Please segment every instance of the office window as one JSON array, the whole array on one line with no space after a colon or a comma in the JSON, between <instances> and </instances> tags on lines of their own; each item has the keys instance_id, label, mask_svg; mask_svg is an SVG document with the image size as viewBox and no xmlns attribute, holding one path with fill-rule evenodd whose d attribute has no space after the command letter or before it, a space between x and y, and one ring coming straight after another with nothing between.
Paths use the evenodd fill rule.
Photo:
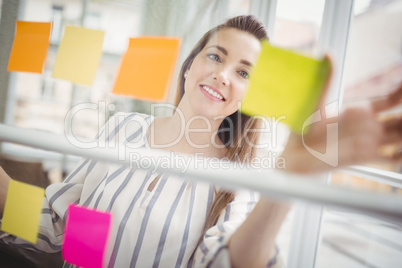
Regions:
<instances>
[{"instance_id":1,"label":"office window","mask_svg":"<svg viewBox=\"0 0 402 268\"><path fill-rule=\"evenodd\" d=\"M402 1L366 1L360 0L355 2L354 15L351 26L345 63L344 72L344 81L343 106L345 107L358 104L373 99L380 98L395 89L395 86L402 81L402 10ZM352 186L361 185L361 187L369 187L370 184L374 191L380 189L387 191L396 191L391 187L386 187L367 182L361 181L356 177L341 175L335 175L333 181L342 184L349 184ZM401 173L401 166L397 164L382 164L374 163L367 166L383 170ZM391 111L380 115L382 117L388 117L401 114L402 110L401 105ZM390 153L396 148L386 147L384 151Z\"/></svg>"},{"instance_id":2,"label":"office window","mask_svg":"<svg viewBox=\"0 0 402 268\"><path fill-rule=\"evenodd\" d=\"M130 103L131 99L117 98L111 95L114 79L119 67L121 56L127 47L129 37L138 36L140 19L139 4L129 7L114 5L110 2L94 2L88 1L88 5L83 5L84 1L67 1L69 2L28 0L22 5L23 13L22 20L31 21L53 21L53 26L51 36L51 43L45 63L43 74L15 73L15 85L11 90L16 90L16 106L14 120L16 126L39 129L63 134L66 115L73 105L86 102L96 103L104 101L122 106L126 103ZM56 58L58 45L61 40L65 25L81 25L86 28L106 31L105 35L102 58L92 86L85 86L74 84L69 81L52 78L52 72ZM98 130L97 122L99 116L103 117L108 116L103 113L87 109L82 111L79 115L75 117L72 125L74 134L80 137L91 139L95 136Z\"/></svg>"},{"instance_id":3,"label":"office window","mask_svg":"<svg viewBox=\"0 0 402 268\"><path fill-rule=\"evenodd\" d=\"M354 13L351 24L344 70L344 76L343 108L383 96L392 90L402 77L402 52L402 1L371 1L357 0L354 4ZM397 267L401 264L402 237L401 226L391 221L386 221L382 219L326 208L323 213L321 232L321 238L317 254L316 267ZM358 174L352 175L348 172L337 172L332 174L331 184L346 187L377 193L385 193L397 195L402 195L402 184L385 179L381 179L381 175L388 176L392 172L401 173L401 166L397 165L375 163L366 165L379 174L370 179ZM382 114L382 116L391 116L402 112L400 105L389 113ZM387 148L392 151L395 148Z\"/></svg>"}]
</instances>

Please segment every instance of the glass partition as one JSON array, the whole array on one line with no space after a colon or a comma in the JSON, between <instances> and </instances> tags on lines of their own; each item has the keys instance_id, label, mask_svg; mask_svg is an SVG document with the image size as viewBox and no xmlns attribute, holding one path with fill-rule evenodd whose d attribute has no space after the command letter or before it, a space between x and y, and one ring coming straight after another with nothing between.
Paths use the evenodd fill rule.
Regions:
<instances>
[{"instance_id":1,"label":"glass partition","mask_svg":"<svg viewBox=\"0 0 402 268\"><path fill-rule=\"evenodd\" d=\"M101 111L88 109L77 114L72 122L72 132L82 140L92 140L98 133L100 124L118 111L150 113L151 102L116 95L111 93L123 55L127 48L129 38L145 35L173 36L181 38L182 42L174 77L178 76L178 68L195 43L205 31L231 16L252 13L251 7L261 7L275 16L271 40L274 45L291 49L309 55L315 55L319 47L319 36L323 26L324 7L331 0L280 0L276 1L256 0L222 0L206 1L190 0L186 1L166 0L120 0L116 1L80 0L63 1L49 0L20 0L18 19L28 21L53 21L51 42L46 59L43 74L36 74L17 72L10 73L9 94L7 101L12 126L39 130L64 136L66 116L74 105L82 103L102 104L105 109ZM370 98L380 97L388 92L396 82L400 81L402 69L400 49L402 45L401 33L402 1L363 1L355 0L355 9L344 70L344 81L343 106L352 105ZM315 267L397 267L402 260L401 225L334 209L325 208L323 213L320 239L311 243L318 243ZM105 31L102 57L92 86L84 86L52 77L52 71L65 25L74 25ZM1 156L29 163L40 163L46 177L46 184L62 181L78 161L79 157L36 149L14 144L2 143ZM366 179L361 176L345 172L338 172L331 175L330 185L334 187L342 186L360 190L378 192L401 196L401 189L395 185ZM284 260L294 258L289 248L299 237L292 236L294 227L300 223L296 213L298 206L294 207L282 227L277 242ZM166 103L174 103L177 83L173 78ZM401 173L401 167L394 165L370 165L379 169ZM399 107L391 113L382 116L399 115L401 111ZM168 111L162 111L160 116L170 115ZM0 12L4 1L0 0ZM265 16L262 21L269 21Z\"/></svg>"},{"instance_id":2,"label":"glass partition","mask_svg":"<svg viewBox=\"0 0 402 268\"><path fill-rule=\"evenodd\" d=\"M402 18L402 1L371 1L355 0L354 5L354 14L351 23L344 69L344 87L342 103L343 108L355 105L362 105L369 100L382 97L394 89L397 84L401 82L402 64L401 48L402 44L401 32ZM402 261L401 224L379 218L362 216L338 210L326 208L323 213L321 234L315 267L398 267ZM397 164L384 164L375 163L357 169L363 172L336 172L332 174L330 185L366 190L375 193L386 193L397 196L402 194L401 166ZM390 112L381 114L383 118L400 115L402 111L400 105ZM396 148L387 147L383 149L391 155ZM366 176L364 171L374 175Z\"/></svg>"}]
</instances>

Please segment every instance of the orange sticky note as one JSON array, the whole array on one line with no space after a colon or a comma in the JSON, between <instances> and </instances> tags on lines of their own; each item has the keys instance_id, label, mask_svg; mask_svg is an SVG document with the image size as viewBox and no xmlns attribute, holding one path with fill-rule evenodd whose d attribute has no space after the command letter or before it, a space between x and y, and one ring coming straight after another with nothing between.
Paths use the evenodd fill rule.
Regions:
<instances>
[{"instance_id":1,"label":"orange sticky note","mask_svg":"<svg viewBox=\"0 0 402 268\"><path fill-rule=\"evenodd\" d=\"M9 71L16 71L27 72L42 73L43 67L50 41L51 23L49 22L34 22L16 21L16 31L7 69Z\"/></svg>"},{"instance_id":2,"label":"orange sticky note","mask_svg":"<svg viewBox=\"0 0 402 268\"><path fill-rule=\"evenodd\" d=\"M179 51L180 42L179 38L152 37L142 37L140 38L130 38L128 49L123 57L119 72L113 88L113 93L131 96L135 98L153 101L165 101L174 70Z\"/></svg>"},{"instance_id":3,"label":"orange sticky note","mask_svg":"<svg viewBox=\"0 0 402 268\"><path fill-rule=\"evenodd\" d=\"M32 243L36 244L39 227L40 216L42 209L42 205L45 189L14 180L11 180L9 184L2 222L1 230L26 240Z\"/></svg>"},{"instance_id":4,"label":"orange sticky note","mask_svg":"<svg viewBox=\"0 0 402 268\"><path fill-rule=\"evenodd\" d=\"M53 70L52 77L69 80L75 83L87 85L92 85L100 60L102 53L102 49L104 36L104 32L99 30L86 29L86 28L74 26L66 26L64 35L59 47L54 68Z\"/></svg>"}]
</instances>

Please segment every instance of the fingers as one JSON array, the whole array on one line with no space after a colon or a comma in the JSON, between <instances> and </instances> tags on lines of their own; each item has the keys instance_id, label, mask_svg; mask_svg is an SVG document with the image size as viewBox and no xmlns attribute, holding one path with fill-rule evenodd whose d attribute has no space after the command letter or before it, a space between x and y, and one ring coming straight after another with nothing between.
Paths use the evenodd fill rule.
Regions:
<instances>
[{"instance_id":1,"label":"fingers","mask_svg":"<svg viewBox=\"0 0 402 268\"><path fill-rule=\"evenodd\" d=\"M400 117L394 117L382 122L383 127L384 131L383 140L382 138L381 144L386 145L390 145L392 144L397 145L402 144L402 116L398 116Z\"/></svg>"},{"instance_id":2,"label":"fingers","mask_svg":"<svg viewBox=\"0 0 402 268\"><path fill-rule=\"evenodd\" d=\"M381 123L383 127L383 133L384 131L383 137L381 141L381 145L378 152L381 161L375 161L378 162L387 162L393 164L401 164L402 162L402 116L397 116L399 117L394 117L386 120Z\"/></svg>"},{"instance_id":3,"label":"fingers","mask_svg":"<svg viewBox=\"0 0 402 268\"><path fill-rule=\"evenodd\" d=\"M371 105L374 112L376 113L384 111L394 107L397 105L402 103L402 83L400 83L397 88L393 92L386 96L380 98L374 101L372 101Z\"/></svg>"},{"instance_id":4,"label":"fingers","mask_svg":"<svg viewBox=\"0 0 402 268\"><path fill-rule=\"evenodd\" d=\"M398 150L396 150L392 157L392 162L395 163L400 163L398 164L402 163L402 150L400 149Z\"/></svg>"}]
</instances>

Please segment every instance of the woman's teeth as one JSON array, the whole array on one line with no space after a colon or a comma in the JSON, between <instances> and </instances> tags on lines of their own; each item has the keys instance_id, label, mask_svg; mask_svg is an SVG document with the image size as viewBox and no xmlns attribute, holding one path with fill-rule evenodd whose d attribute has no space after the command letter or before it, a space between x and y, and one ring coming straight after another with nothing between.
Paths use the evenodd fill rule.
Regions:
<instances>
[{"instance_id":1,"label":"woman's teeth","mask_svg":"<svg viewBox=\"0 0 402 268\"><path fill-rule=\"evenodd\" d=\"M204 86L203 84L202 88L211 95L221 100L223 100L223 97L219 94L217 93L207 86Z\"/></svg>"}]
</instances>

